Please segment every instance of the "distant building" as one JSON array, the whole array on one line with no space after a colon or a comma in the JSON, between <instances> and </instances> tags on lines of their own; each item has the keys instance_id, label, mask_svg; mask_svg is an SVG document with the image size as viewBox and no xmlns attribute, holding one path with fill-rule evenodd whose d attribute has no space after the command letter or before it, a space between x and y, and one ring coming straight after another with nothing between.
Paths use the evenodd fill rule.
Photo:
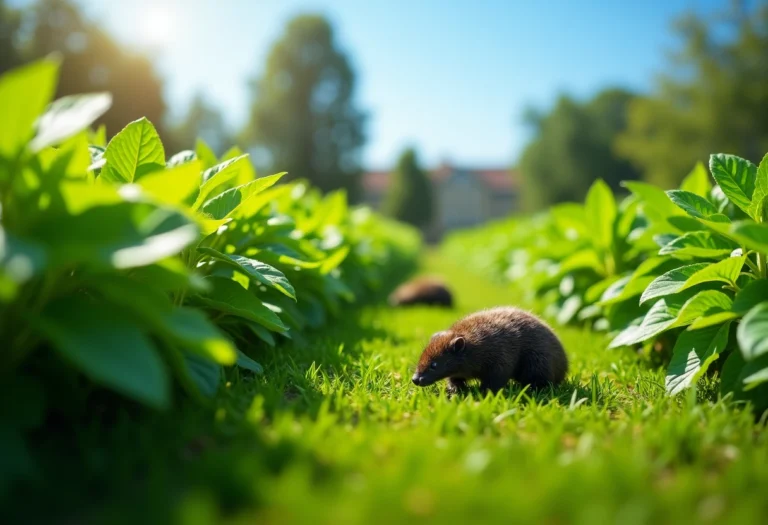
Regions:
<instances>
[{"instance_id":1,"label":"distant building","mask_svg":"<svg viewBox=\"0 0 768 525\"><path fill-rule=\"evenodd\" d=\"M514 170L504 169L485 169L465 168L444 164L429 172L435 197L435 216L431 225L425 232L429 240L438 240L446 233L452 230L469 227L509 215L518 208L519 175ZM389 172L378 171L364 173L363 182L364 198L366 203L379 210L385 198L391 180Z\"/></svg>"}]
</instances>

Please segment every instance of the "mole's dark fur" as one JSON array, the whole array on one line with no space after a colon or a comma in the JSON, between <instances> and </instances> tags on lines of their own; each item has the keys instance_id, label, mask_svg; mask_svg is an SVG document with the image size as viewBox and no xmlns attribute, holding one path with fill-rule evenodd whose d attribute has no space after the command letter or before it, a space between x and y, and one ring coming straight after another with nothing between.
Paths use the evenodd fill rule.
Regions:
<instances>
[{"instance_id":1,"label":"mole's dark fur","mask_svg":"<svg viewBox=\"0 0 768 525\"><path fill-rule=\"evenodd\" d=\"M452 307L453 303L453 298L451 293L443 282L436 278L422 277L413 280L403 284L396 289L389 297L389 303L393 306L422 305L432 305Z\"/></svg>"},{"instance_id":2,"label":"mole's dark fur","mask_svg":"<svg viewBox=\"0 0 768 525\"><path fill-rule=\"evenodd\" d=\"M422 354L412 381L419 386L428 386L442 379L448 379L447 392L452 393L464 388L468 379L480 379L482 388L497 392L511 380L536 388L562 382L567 374L568 360L560 341L549 326L532 314L513 307L498 307L472 314L458 321L447 330L434 334Z\"/></svg>"}]
</instances>

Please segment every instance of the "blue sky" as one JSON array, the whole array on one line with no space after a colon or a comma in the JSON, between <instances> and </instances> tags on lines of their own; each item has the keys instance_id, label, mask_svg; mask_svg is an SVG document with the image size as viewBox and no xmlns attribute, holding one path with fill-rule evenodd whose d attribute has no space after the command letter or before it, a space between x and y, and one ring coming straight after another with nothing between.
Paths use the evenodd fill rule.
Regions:
<instances>
[{"instance_id":1,"label":"blue sky","mask_svg":"<svg viewBox=\"0 0 768 525\"><path fill-rule=\"evenodd\" d=\"M123 42L151 50L166 81L167 99L177 114L198 90L221 108L231 126L243 125L248 105L247 80L260 72L271 43L279 36L286 21L293 15L305 11L326 13L337 29L338 41L350 55L358 76L357 101L370 114L364 158L368 168L388 167L405 145L414 143L429 164L443 160L476 165L506 165L517 159L529 135L520 118L527 104L548 107L562 91L585 98L606 85L618 85L642 91L653 88L653 75L665 65L664 52L676 43L669 28L672 18L688 9L710 13L727 5L727 0L650 0L643 2L595 0L335 0L80 0L80 4Z\"/></svg>"}]
</instances>

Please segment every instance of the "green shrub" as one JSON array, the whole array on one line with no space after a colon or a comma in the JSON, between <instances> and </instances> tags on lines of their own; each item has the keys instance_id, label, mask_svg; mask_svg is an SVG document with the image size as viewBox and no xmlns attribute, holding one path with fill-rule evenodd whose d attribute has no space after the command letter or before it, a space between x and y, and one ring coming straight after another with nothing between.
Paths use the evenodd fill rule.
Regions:
<instances>
[{"instance_id":1,"label":"green shrub","mask_svg":"<svg viewBox=\"0 0 768 525\"><path fill-rule=\"evenodd\" d=\"M763 342L768 334L768 275L766 268L768 249L768 154L758 166L736 156L720 154L710 157L711 180L704 165L698 165L683 182L680 189L666 192L642 181L623 184L632 193L618 204L602 180L594 183L584 204L567 203L535 217L502 223L507 235L501 234L499 224L486 231L461 233L448 240L446 249L457 254L460 246L488 246L483 253L490 269L519 284L544 303L547 313L562 323L589 323L593 328L608 331L612 338L610 347L643 345L650 347L662 339L672 347L666 382L668 393L675 394L692 385L712 367L721 369L721 392L752 403L758 409L768 409L768 345Z\"/></svg>"},{"instance_id":2,"label":"green shrub","mask_svg":"<svg viewBox=\"0 0 768 525\"><path fill-rule=\"evenodd\" d=\"M93 134L87 128L110 107L108 93L68 97L50 103L56 85L58 62L44 60L0 76L0 342L4 380L0 395L5 400L43 398L29 391L54 389L38 373L41 368L76 370L91 382L158 410L170 407L174 381L200 401L216 393L223 367L236 366L261 374L261 366L249 354L258 344L275 345L281 337L300 337L304 328L319 326L340 312L341 305L374 291L392 269L414 260L420 239L413 229L379 218L366 209L349 210L343 191L323 196L303 183L276 185L283 174L257 178L247 156L235 148L217 160L203 143L169 158L152 124L144 118L131 123L105 144L103 129ZM14 410L4 419L3 440L19 444L24 429L40 422L45 406Z\"/></svg>"}]
</instances>

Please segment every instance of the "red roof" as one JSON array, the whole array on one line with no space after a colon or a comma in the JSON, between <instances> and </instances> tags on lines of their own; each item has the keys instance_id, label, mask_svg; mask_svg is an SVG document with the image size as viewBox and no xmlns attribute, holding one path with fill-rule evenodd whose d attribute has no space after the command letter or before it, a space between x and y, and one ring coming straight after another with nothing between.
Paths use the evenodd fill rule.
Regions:
<instances>
[{"instance_id":1,"label":"red roof","mask_svg":"<svg viewBox=\"0 0 768 525\"><path fill-rule=\"evenodd\" d=\"M437 168L430 171L430 176L434 182L439 183L443 181L456 171L468 173L479 178L484 185L491 189L499 191L511 191L517 188L519 184L519 176L516 170L511 170L506 168L476 169L457 168L452 166L443 164ZM388 171L370 171L363 174L362 184L365 191L369 193L381 193L385 192L389 185L390 175Z\"/></svg>"}]
</instances>

